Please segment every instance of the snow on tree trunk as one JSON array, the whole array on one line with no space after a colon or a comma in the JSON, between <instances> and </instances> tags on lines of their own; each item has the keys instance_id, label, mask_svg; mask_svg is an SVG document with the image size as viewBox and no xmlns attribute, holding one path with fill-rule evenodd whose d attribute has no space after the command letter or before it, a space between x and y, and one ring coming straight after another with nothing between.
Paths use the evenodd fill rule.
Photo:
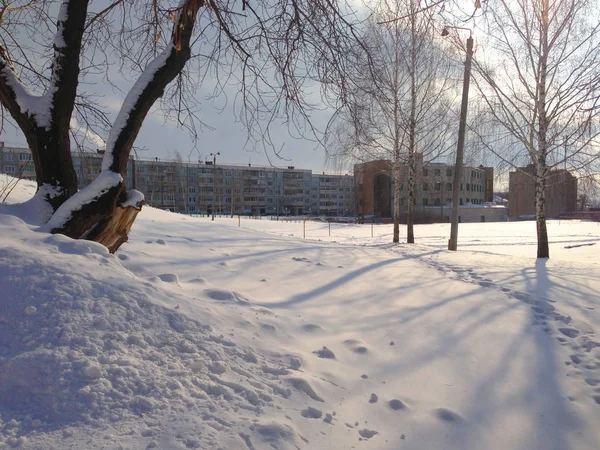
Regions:
<instances>
[{"instance_id":1,"label":"snow on tree trunk","mask_svg":"<svg viewBox=\"0 0 600 450\"><path fill-rule=\"evenodd\" d=\"M109 250L114 253L122 243L127 241L127 235L135 218L143 203L143 196L135 190L127 194L123 180L127 168L127 164L132 147L147 114L157 99L162 96L166 87L182 70L191 55L190 42L199 7L204 6L204 0L182 0L174 25L170 42L163 52L148 64L127 95L108 138L100 175L88 186L67 200L56 212L47 225L53 233L60 233L75 238L83 238L109 244Z\"/></svg>"},{"instance_id":2,"label":"snow on tree trunk","mask_svg":"<svg viewBox=\"0 0 600 450\"><path fill-rule=\"evenodd\" d=\"M38 195L43 195L54 211L77 191L77 178L72 162L69 132L78 83L81 45L87 13L88 0L80 0L74 1L64 0L61 4L57 19L57 29L53 44L54 55L52 63L50 80L43 95L33 95L20 80L11 61L0 44L0 102L9 112L19 126L25 137L32 155L38 187Z\"/></svg>"}]
</instances>

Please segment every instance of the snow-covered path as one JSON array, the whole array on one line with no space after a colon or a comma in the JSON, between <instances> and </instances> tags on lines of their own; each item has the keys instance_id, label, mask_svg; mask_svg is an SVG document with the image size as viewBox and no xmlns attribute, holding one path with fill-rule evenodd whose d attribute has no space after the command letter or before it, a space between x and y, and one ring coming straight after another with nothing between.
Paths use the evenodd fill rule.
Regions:
<instances>
[{"instance_id":1,"label":"snow-covered path","mask_svg":"<svg viewBox=\"0 0 600 450\"><path fill-rule=\"evenodd\" d=\"M551 249L557 257L544 262L531 257L529 224L474 224L463 228L462 248L454 254L443 249L444 226L418 227L418 245L389 245L389 228L378 228L373 239L369 228L338 224L329 238L327 224L310 224L311 239L300 239L303 225L262 221L211 220L185 217L145 207L126 245L113 257L97 244L38 233L16 217L0 214L0 288L0 445L30 449L268 449L524 449L600 449L600 320L600 266L591 246L563 248L596 241L595 224L561 224L561 234Z\"/></svg>"}]
</instances>

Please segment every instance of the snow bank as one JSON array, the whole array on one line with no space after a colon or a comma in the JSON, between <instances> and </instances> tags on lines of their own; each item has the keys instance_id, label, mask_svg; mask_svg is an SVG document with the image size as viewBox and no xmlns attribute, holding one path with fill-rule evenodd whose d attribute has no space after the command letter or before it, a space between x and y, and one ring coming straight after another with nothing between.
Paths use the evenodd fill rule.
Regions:
<instances>
[{"instance_id":1,"label":"snow bank","mask_svg":"<svg viewBox=\"0 0 600 450\"><path fill-rule=\"evenodd\" d=\"M125 423L129 423L133 434L133 448L215 448L231 439L236 443L223 448L266 448L264 442L272 443L282 449L291 448L302 442L292 424L282 424L279 420L251 419L270 409L275 415L275 399L288 399L293 386L286 386L280 378L286 373L287 359L272 358L268 361L246 345L236 343L214 329L205 321L194 320L181 313L173 300L177 298L153 283L136 277L123 268L119 259L95 242L73 240L63 236L34 233L19 217L0 213L0 284L3 294L0 298L0 444L22 448L98 448L80 441L110 428L110 433L103 432L102 444L122 442L117 430ZM206 301L227 304L220 289L206 289L198 294ZM173 420L179 423L176 434L163 425ZM221 431L228 436L216 439L216 431ZM161 277L168 283L171 279L168 274Z\"/></svg>"}]
</instances>

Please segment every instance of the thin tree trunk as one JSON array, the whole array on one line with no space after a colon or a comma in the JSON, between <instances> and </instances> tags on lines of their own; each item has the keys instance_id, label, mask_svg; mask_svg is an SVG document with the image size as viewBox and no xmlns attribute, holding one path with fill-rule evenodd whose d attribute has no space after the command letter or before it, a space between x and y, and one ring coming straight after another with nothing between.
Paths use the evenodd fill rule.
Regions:
<instances>
[{"instance_id":1,"label":"thin tree trunk","mask_svg":"<svg viewBox=\"0 0 600 450\"><path fill-rule=\"evenodd\" d=\"M407 243L414 244L414 214L415 192L415 159L414 154L412 151L409 155L408 172L408 195L407 218Z\"/></svg>"},{"instance_id":2,"label":"thin tree trunk","mask_svg":"<svg viewBox=\"0 0 600 450\"><path fill-rule=\"evenodd\" d=\"M412 15L411 16L411 52L410 79L410 112L409 123L408 174L408 196L407 219L407 243L414 244L414 214L415 192L415 152L416 116L416 57L417 52L416 45L416 29L414 3L411 2Z\"/></svg>"},{"instance_id":3,"label":"thin tree trunk","mask_svg":"<svg viewBox=\"0 0 600 450\"><path fill-rule=\"evenodd\" d=\"M545 158L543 158L543 162L538 159L536 178L535 176L536 193L535 206L536 212L537 248L537 258L549 258L549 249L548 236L546 224L546 197L547 168L546 165Z\"/></svg>"},{"instance_id":4,"label":"thin tree trunk","mask_svg":"<svg viewBox=\"0 0 600 450\"><path fill-rule=\"evenodd\" d=\"M545 194L548 170L546 161L547 151L547 135L548 123L546 107L548 42L548 26L549 0L543 0L543 7L541 25L541 43L539 84L538 88L539 92L538 113L539 120L538 143L538 151L536 169L536 223L538 244L537 255L538 258L549 258L549 250L548 237L546 223L546 209Z\"/></svg>"},{"instance_id":5,"label":"thin tree trunk","mask_svg":"<svg viewBox=\"0 0 600 450\"><path fill-rule=\"evenodd\" d=\"M393 239L393 243L399 243L399 227L401 211L400 197L401 195L400 163L399 158L395 158L393 166L394 192L394 216Z\"/></svg>"},{"instance_id":6,"label":"thin tree trunk","mask_svg":"<svg viewBox=\"0 0 600 450\"><path fill-rule=\"evenodd\" d=\"M396 39L396 46L394 70L394 134L393 138L394 142L393 156L394 154L393 165L394 189L394 216L393 243L399 243L399 228L401 212L401 196L400 157L400 117L398 93L400 87L399 84L400 55ZM398 27L395 32L398 33Z\"/></svg>"}]
</instances>

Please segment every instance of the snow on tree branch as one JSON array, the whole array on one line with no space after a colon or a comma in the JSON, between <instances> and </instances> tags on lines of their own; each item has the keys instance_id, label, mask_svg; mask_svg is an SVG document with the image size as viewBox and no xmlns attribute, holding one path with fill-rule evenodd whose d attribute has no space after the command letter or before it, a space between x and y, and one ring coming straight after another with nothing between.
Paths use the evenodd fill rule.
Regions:
<instances>
[{"instance_id":1,"label":"snow on tree branch","mask_svg":"<svg viewBox=\"0 0 600 450\"><path fill-rule=\"evenodd\" d=\"M120 206L128 205L132 200L121 195L123 180L122 172L126 169L127 160L136 137L148 112L157 99L162 95L166 86L180 73L190 56L190 41L199 7L204 4L204 0L182 0L179 5L170 42L159 56L150 61L127 95L108 137L101 173L92 183L62 204L48 223L47 228L53 232L72 227L77 228L77 235L85 234L90 231L87 227L87 220L78 224L77 215L82 213L90 204L107 202L112 204L120 202ZM112 197L110 201L106 196Z\"/></svg>"},{"instance_id":2,"label":"snow on tree branch","mask_svg":"<svg viewBox=\"0 0 600 450\"><path fill-rule=\"evenodd\" d=\"M32 95L24 84L20 80L15 71L13 66L7 58L3 49L0 45L0 99L5 107L6 106L9 112L15 119L19 123L27 123L31 126L35 124L40 100L39 96Z\"/></svg>"},{"instance_id":3,"label":"snow on tree branch","mask_svg":"<svg viewBox=\"0 0 600 450\"><path fill-rule=\"evenodd\" d=\"M190 40L199 8L204 5L204 0L181 0L177 9L177 14L173 28L171 39L167 46L154 60L150 61L144 70L128 93L124 101L107 139L106 150L102 165L102 170L111 170L118 173L123 171L133 143L149 110L154 103L163 93L167 85L180 73L190 56Z\"/></svg>"}]
</instances>

